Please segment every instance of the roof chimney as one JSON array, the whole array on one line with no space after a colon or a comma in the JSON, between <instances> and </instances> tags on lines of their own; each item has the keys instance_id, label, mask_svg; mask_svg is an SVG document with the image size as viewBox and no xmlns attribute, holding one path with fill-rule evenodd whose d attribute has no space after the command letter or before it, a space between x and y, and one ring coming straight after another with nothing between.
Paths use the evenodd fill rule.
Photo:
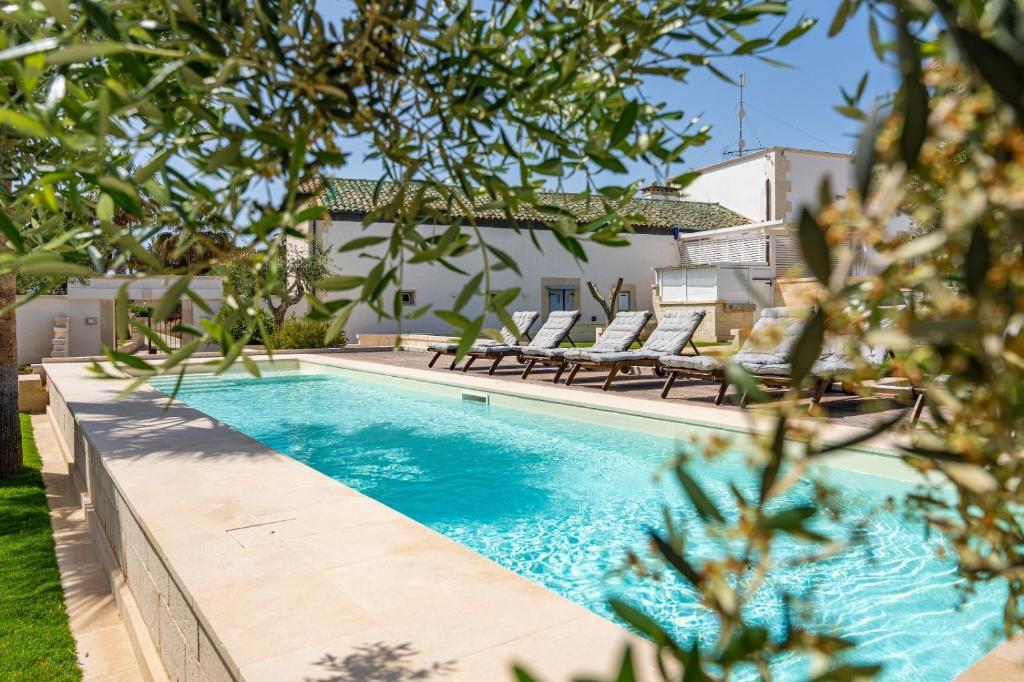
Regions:
<instances>
[{"instance_id":1,"label":"roof chimney","mask_svg":"<svg viewBox=\"0 0 1024 682\"><path fill-rule=\"evenodd\" d=\"M640 190L640 197L644 199L648 199L674 201L682 201L683 199L679 188L672 185L661 185L653 183Z\"/></svg>"}]
</instances>

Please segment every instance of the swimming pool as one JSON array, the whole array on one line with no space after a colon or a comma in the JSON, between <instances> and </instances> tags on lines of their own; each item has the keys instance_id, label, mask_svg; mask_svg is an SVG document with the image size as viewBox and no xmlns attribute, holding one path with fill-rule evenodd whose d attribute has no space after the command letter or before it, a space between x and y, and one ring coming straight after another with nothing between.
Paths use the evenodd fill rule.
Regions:
<instances>
[{"instance_id":1,"label":"swimming pool","mask_svg":"<svg viewBox=\"0 0 1024 682\"><path fill-rule=\"evenodd\" d=\"M421 522L514 571L611 619L605 600L614 594L639 605L685 642L714 640L714 620L696 604L693 591L680 582L639 580L621 569L627 549L643 550L646 528L662 526L661 505L668 502L679 518L691 513L672 483L655 483L651 476L681 445L665 437L461 400L365 380L361 374L282 373L258 379L237 376L188 378L177 397L198 409ZM1005 592L997 585L985 587L960 610L953 563L936 556L944 544L893 511L877 510L888 495L905 491L909 484L841 471L841 499L852 524L864 520L863 543L836 559L771 575L751 609L751 616L777 631L781 627L783 594L802 598L814 606L812 628L858 641L857 660L883 663L885 680L949 680L994 645ZM757 486L733 455L690 468L722 508L729 508L729 481L748 492ZM695 533L688 548L697 559L717 550L708 538ZM778 664L781 679L805 678L802 662L790 660ZM798 542L780 542L776 552L795 557L802 549ZM810 483L792 491L790 499L811 499ZM153 383L166 391L173 381Z\"/></svg>"}]
</instances>

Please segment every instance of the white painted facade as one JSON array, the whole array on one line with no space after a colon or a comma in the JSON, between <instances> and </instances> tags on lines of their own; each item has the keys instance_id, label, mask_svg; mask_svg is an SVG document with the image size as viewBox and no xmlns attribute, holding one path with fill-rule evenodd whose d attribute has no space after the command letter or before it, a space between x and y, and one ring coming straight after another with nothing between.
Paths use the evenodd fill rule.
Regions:
<instances>
[{"instance_id":1,"label":"white painted facade","mask_svg":"<svg viewBox=\"0 0 1024 682\"><path fill-rule=\"evenodd\" d=\"M535 236L541 247L539 252L528 232L499 227L483 227L481 231L486 242L510 255L519 265L522 277L509 270L493 272L491 290L520 286L520 296L510 308L521 310L538 310L543 316L559 307L581 310L581 322L605 323L604 313L587 289L587 281L592 279L604 296L619 277L624 277L623 293L628 295L630 309L652 309L651 290L655 268L673 265L679 261L676 242L671 234L635 234L629 236L630 246L612 247L595 244L585 244L588 262L578 262L556 240L549 230L535 230ZM315 232L331 252L334 269L344 275L366 275L377 261L359 254L381 255L387 245L342 253L337 253L337 247L359 236L390 235L390 224L376 223L365 227L357 221L315 221ZM407 313L431 302L436 309L450 309L468 278L434 264L407 264L403 269L401 291L411 292ZM350 339L361 333L396 333L399 327L393 319L382 319L366 306L360 306L352 315L346 329ZM452 327L431 313L413 320L405 320L401 329L405 333L449 334ZM482 255L479 249L463 257L452 260L453 265L473 274L481 269ZM470 317L478 315L483 307L482 294L474 298L463 312ZM420 234L427 235L434 229L439 235L445 228L422 225ZM323 292L325 298L343 298L344 291L334 295ZM486 323L491 326L501 326L494 317ZM388 301L397 287L392 287L386 295ZM300 314L304 309L298 305L295 310Z\"/></svg>"},{"instance_id":2,"label":"white painted facade","mask_svg":"<svg viewBox=\"0 0 1024 682\"><path fill-rule=\"evenodd\" d=\"M701 175L683 191L685 199L718 203L756 222L781 220L789 222L797 220L802 206L818 204L819 189L824 178L829 178L834 196L843 196L853 185L853 155L779 147L773 147L736 158L726 160L701 169Z\"/></svg>"},{"instance_id":3,"label":"white painted facade","mask_svg":"<svg viewBox=\"0 0 1024 682\"><path fill-rule=\"evenodd\" d=\"M833 197L842 197L853 185L853 155L780 147L773 147L699 169L702 174L679 195L662 197L650 194L648 198L677 199L718 204L750 220L752 224L698 232L684 232L678 240L668 233L631 235L629 247L587 246L589 263L578 263L556 241L550 231L539 230L535 233L542 249L538 251L527 233L499 227L481 228L486 241L508 253L522 268L522 278L509 271L495 273L491 289L519 286L522 292L512 308L538 310L545 318L557 299L567 308L582 309L581 323L604 322L604 314L585 286L592 279L604 295L619 275L625 279L630 309L652 309L651 287L656 284L668 300L719 302L762 305L771 299L775 279L806 274L792 230L803 207L817 205L823 180L828 177ZM406 265L401 290L409 292L408 313L430 302L435 309L449 309L467 279L438 265ZM313 221L313 229L331 252L335 269L342 274L365 275L377 260L361 257L362 250L338 254L337 247L359 236L391 234L389 224L363 225L355 218L349 220ZM353 313L346 328L350 339L361 333L395 334L400 328L393 319L382 319L365 305ZM449 325L430 313L402 324L401 332L444 334L451 332ZM656 276L655 269L704 266L710 263L717 267L685 276L678 273ZM481 257L479 250L453 263L469 273L480 271ZM467 316L477 315L483 306L479 297L464 311ZM894 221L893 230L906 230L907 220ZM423 226L421 234L443 228ZM294 310L299 315L306 309L302 303ZM379 256L385 246L369 252ZM304 248L304 242L296 240L296 248ZM496 327L496 318L487 323ZM571 306L564 297L572 296Z\"/></svg>"},{"instance_id":4,"label":"white painted facade","mask_svg":"<svg viewBox=\"0 0 1024 682\"><path fill-rule=\"evenodd\" d=\"M18 297L22 301L16 309L18 365L35 364L50 356L54 334L54 318L66 316L68 320L69 357L88 357L101 355L102 345L111 346L115 345L115 304L118 292L127 283L127 299L137 302L155 303L176 281L176 277L129 277L113 276L87 280L83 282L69 282L67 295L39 295L33 298ZM190 288L211 307L213 314L209 314L194 306L189 298L182 297L183 322L199 326L202 320L214 317L223 303L223 285L220 277L200 276L191 278Z\"/></svg>"},{"instance_id":5,"label":"white painted facade","mask_svg":"<svg viewBox=\"0 0 1024 682\"><path fill-rule=\"evenodd\" d=\"M54 334L55 318L68 316L69 356L91 356L99 354L102 342L112 344L113 318L112 306L108 309L99 299L80 299L72 301L65 295L42 295L31 299L20 303L16 310L17 364L21 365L38 363L51 355L51 344Z\"/></svg>"},{"instance_id":6,"label":"white painted facade","mask_svg":"<svg viewBox=\"0 0 1024 682\"><path fill-rule=\"evenodd\" d=\"M682 235L679 241L680 268L694 272L680 273L676 269L660 271L658 277L660 295L667 302L704 302L712 292L718 301L730 303L773 301L775 280L806 278L809 274L803 261L796 235L796 224L804 207L815 208L820 204L823 181L828 180L832 198L842 200L855 185L853 155L775 147L718 163L701 170L701 175L684 192L685 199L716 202L753 220L754 224ZM874 253L862 247L842 252L842 268L848 267L854 276L866 274ZM910 231L911 224L908 216L901 215L891 220L887 230L891 236ZM714 283L710 288L680 285L694 278Z\"/></svg>"}]
</instances>

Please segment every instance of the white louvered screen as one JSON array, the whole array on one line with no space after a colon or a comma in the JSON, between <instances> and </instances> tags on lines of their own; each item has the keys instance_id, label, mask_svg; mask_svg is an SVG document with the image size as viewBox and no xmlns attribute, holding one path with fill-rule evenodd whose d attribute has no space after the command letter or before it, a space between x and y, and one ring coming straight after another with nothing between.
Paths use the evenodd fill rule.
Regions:
<instances>
[{"instance_id":1,"label":"white louvered screen","mask_svg":"<svg viewBox=\"0 0 1024 682\"><path fill-rule=\"evenodd\" d=\"M771 260L777 276L800 277L806 277L811 275L802 256L798 240L794 237L788 236L773 236L771 246Z\"/></svg>"},{"instance_id":2,"label":"white louvered screen","mask_svg":"<svg viewBox=\"0 0 1024 682\"><path fill-rule=\"evenodd\" d=\"M657 275L659 287L659 294L662 300L668 302L701 302L718 300L718 267L685 267L658 270Z\"/></svg>"},{"instance_id":3,"label":"white louvered screen","mask_svg":"<svg viewBox=\"0 0 1024 682\"><path fill-rule=\"evenodd\" d=\"M684 270L687 274L686 289L686 301L715 301L718 297L718 268L709 267Z\"/></svg>"},{"instance_id":4,"label":"white louvered screen","mask_svg":"<svg viewBox=\"0 0 1024 682\"><path fill-rule=\"evenodd\" d=\"M660 290L659 294L662 300L671 301L686 301L686 271L681 269L665 269L658 271L658 279L660 286Z\"/></svg>"},{"instance_id":5,"label":"white louvered screen","mask_svg":"<svg viewBox=\"0 0 1024 682\"><path fill-rule=\"evenodd\" d=\"M773 236L772 241L772 254L771 259L777 275L783 277L808 277L813 276L805 263L797 236ZM853 276L861 276L867 271L866 254L863 247L854 247L852 240L848 240L845 245L839 245L832 247L833 265L844 266Z\"/></svg>"},{"instance_id":6,"label":"white louvered screen","mask_svg":"<svg viewBox=\"0 0 1024 682\"><path fill-rule=\"evenodd\" d=\"M686 240L680 242L680 249L681 261L684 265L689 264L722 263L766 263L766 239L763 235L742 237Z\"/></svg>"},{"instance_id":7,"label":"white louvered screen","mask_svg":"<svg viewBox=\"0 0 1024 682\"><path fill-rule=\"evenodd\" d=\"M772 271L768 265L721 264L719 265L660 269L656 271L660 297L665 303L680 302L704 302L719 301L727 303L756 303L766 306L771 299L771 289Z\"/></svg>"}]
</instances>

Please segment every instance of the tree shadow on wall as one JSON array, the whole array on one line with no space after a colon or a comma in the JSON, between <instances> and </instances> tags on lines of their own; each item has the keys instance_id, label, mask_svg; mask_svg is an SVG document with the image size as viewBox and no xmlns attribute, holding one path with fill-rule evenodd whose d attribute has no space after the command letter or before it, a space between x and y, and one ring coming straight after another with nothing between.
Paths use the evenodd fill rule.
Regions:
<instances>
[{"instance_id":1,"label":"tree shadow on wall","mask_svg":"<svg viewBox=\"0 0 1024 682\"><path fill-rule=\"evenodd\" d=\"M323 667L327 676L318 678L316 682L407 682L438 679L454 671L452 662L425 664L415 658L418 653L410 643L391 645L381 642L354 647L353 652L340 657L329 653L314 664Z\"/></svg>"}]
</instances>

